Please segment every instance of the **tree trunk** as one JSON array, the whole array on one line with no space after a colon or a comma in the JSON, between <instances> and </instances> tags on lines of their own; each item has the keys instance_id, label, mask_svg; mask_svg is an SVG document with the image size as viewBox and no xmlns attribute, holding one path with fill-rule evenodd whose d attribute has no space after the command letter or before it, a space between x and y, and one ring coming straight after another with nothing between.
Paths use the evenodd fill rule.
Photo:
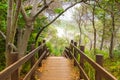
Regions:
<instances>
[{"instance_id":1,"label":"tree trunk","mask_svg":"<svg viewBox=\"0 0 120 80\"><path fill-rule=\"evenodd\" d=\"M8 0L8 9L7 14L8 12L7 17L7 26L6 39L6 50L5 54L6 60L6 67L7 67L13 63L11 59L12 53L11 55L12 50L13 50L11 46L9 46L10 36L11 29L12 21L13 7L13 1L12 0ZM11 75L9 75L9 78L8 76L7 80L11 80Z\"/></svg>"},{"instance_id":2,"label":"tree trunk","mask_svg":"<svg viewBox=\"0 0 120 80\"><path fill-rule=\"evenodd\" d=\"M115 14L111 13L112 23L112 27L111 36L111 40L110 41L112 42L110 42L109 55L110 58L113 58L113 53L114 47L114 43L115 31L115 26L114 15Z\"/></svg>"},{"instance_id":3,"label":"tree trunk","mask_svg":"<svg viewBox=\"0 0 120 80\"><path fill-rule=\"evenodd\" d=\"M24 32L23 37L21 41L21 42L20 46L18 50L19 54L19 58L23 57L24 56L27 49L28 42L33 29L33 25L31 24L31 26L27 26ZM34 22L30 22L32 23Z\"/></svg>"},{"instance_id":4,"label":"tree trunk","mask_svg":"<svg viewBox=\"0 0 120 80\"><path fill-rule=\"evenodd\" d=\"M81 45L82 39L82 32L81 28L80 23L78 24L80 36L79 39L79 47Z\"/></svg>"},{"instance_id":5,"label":"tree trunk","mask_svg":"<svg viewBox=\"0 0 120 80\"><path fill-rule=\"evenodd\" d=\"M94 20L95 16L95 1L94 4L93 11L92 15L93 13L93 18L92 22L94 33L94 54L96 54L96 33L95 22L95 18Z\"/></svg>"},{"instance_id":6,"label":"tree trunk","mask_svg":"<svg viewBox=\"0 0 120 80\"><path fill-rule=\"evenodd\" d=\"M18 58L17 59L18 54L14 54L13 49L15 47L11 46L14 45L14 42L16 30L17 26L16 27L17 23L18 17L21 5L21 0L16 1L16 6L14 6L14 0L8 0L8 4L7 19L7 24L6 39L6 50L5 54L6 58L6 65L7 67L14 63ZM12 80L10 79L15 80L17 79L15 79L13 74L16 74L16 78L18 79L18 70L14 71L11 75L10 74L7 80Z\"/></svg>"},{"instance_id":7,"label":"tree trunk","mask_svg":"<svg viewBox=\"0 0 120 80\"><path fill-rule=\"evenodd\" d=\"M84 33L82 34L87 37L89 39L90 43L90 45L89 49L92 50L92 39L89 37L91 36L89 36Z\"/></svg>"},{"instance_id":8,"label":"tree trunk","mask_svg":"<svg viewBox=\"0 0 120 80\"><path fill-rule=\"evenodd\" d=\"M92 50L92 40L90 40L90 48L88 49Z\"/></svg>"},{"instance_id":9,"label":"tree trunk","mask_svg":"<svg viewBox=\"0 0 120 80\"><path fill-rule=\"evenodd\" d=\"M8 12L7 17L7 26L6 39L6 53L5 51L6 55L6 66L9 66L11 63L10 59L9 61L11 53L12 52L12 48L8 45L10 40L10 36L11 30L12 20L13 8L12 9L13 5L13 1L11 0L9 0L8 3L8 9L7 14Z\"/></svg>"},{"instance_id":10,"label":"tree trunk","mask_svg":"<svg viewBox=\"0 0 120 80\"><path fill-rule=\"evenodd\" d=\"M100 48L101 51L103 48L104 40L105 30L105 26L103 26L103 30L101 43Z\"/></svg>"},{"instance_id":11,"label":"tree trunk","mask_svg":"<svg viewBox=\"0 0 120 80\"><path fill-rule=\"evenodd\" d=\"M100 49L101 51L103 48L104 39L105 33L105 29L106 23L105 14L105 10L104 12L104 16L103 25L103 29L101 42Z\"/></svg>"}]
</instances>

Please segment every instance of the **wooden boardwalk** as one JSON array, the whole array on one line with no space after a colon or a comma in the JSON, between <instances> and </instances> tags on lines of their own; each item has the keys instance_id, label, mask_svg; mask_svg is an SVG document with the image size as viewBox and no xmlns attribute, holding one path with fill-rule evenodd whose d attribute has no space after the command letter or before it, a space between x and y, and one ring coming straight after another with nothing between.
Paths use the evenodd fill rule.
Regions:
<instances>
[{"instance_id":1,"label":"wooden boardwalk","mask_svg":"<svg viewBox=\"0 0 120 80\"><path fill-rule=\"evenodd\" d=\"M42 62L42 66L37 72L37 77L38 79L36 80L74 80L72 76L73 71L72 73L73 69L72 71L73 67L73 66L69 60L63 57L48 57L47 59Z\"/></svg>"}]
</instances>

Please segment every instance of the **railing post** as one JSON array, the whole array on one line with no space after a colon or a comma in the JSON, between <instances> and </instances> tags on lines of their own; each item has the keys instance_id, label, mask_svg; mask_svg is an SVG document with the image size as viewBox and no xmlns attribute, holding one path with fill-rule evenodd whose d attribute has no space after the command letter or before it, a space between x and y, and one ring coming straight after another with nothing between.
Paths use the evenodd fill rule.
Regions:
<instances>
[{"instance_id":1,"label":"railing post","mask_svg":"<svg viewBox=\"0 0 120 80\"><path fill-rule=\"evenodd\" d=\"M35 63L35 56L31 57L31 69ZM30 80L35 80L35 78L34 73L33 73L30 78ZM31 50L34 50L35 48L35 44L32 44L31 46Z\"/></svg>"},{"instance_id":2,"label":"railing post","mask_svg":"<svg viewBox=\"0 0 120 80\"><path fill-rule=\"evenodd\" d=\"M42 53L42 49L39 49L38 53L38 57L39 59ZM38 46L41 46L43 44L40 42L38 42Z\"/></svg>"},{"instance_id":3,"label":"railing post","mask_svg":"<svg viewBox=\"0 0 120 80\"><path fill-rule=\"evenodd\" d=\"M101 54L96 54L96 62L101 66L103 66L103 55ZM101 73L96 70L95 73L95 80L102 80L102 76L100 75L103 73Z\"/></svg>"},{"instance_id":4,"label":"railing post","mask_svg":"<svg viewBox=\"0 0 120 80\"><path fill-rule=\"evenodd\" d=\"M46 47L47 52L46 56L47 58L50 54L49 48Z\"/></svg>"},{"instance_id":5,"label":"railing post","mask_svg":"<svg viewBox=\"0 0 120 80\"><path fill-rule=\"evenodd\" d=\"M71 43L70 45L70 49L73 54L74 54L73 46L71 44L74 44L74 41L72 39L70 43ZM72 58L72 56L70 54L70 50L68 55L70 58L71 60Z\"/></svg>"},{"instance_id":6,"label":"railing post","mask_svg":"<svg viewBox=\"0 0 120 80\"><path fill-rule=\"evenodd\" d=\"M35 57L34 55L31 59L31 67L34 65L35 61ZM35 44L32 44L31 46L31 50L34 50L35 48Z\"/></svg>"},{"instance_id":7,"label":"railing post","mask_svg":"<svg viewBox=\"0 0 120 80\"><path fill-rule=\"evenodd\" d=\"M46 45L44 45L42 50L42 54L47 48L46 47ZM43 44L46 43L46 40L43 40ZM42 58L45 59L46 55Z\"/></svg>"},{"instance_id":8,"label":"railing post","mask_svg":"<svg viewBox=\"0 0 120 80\"><path fill-rule=\"evenodd\" d=\"M63 55L64 57L69 58L68 53L67 54L66 50L64 50Z\"/></svg>"},{"instance_id":9,"label":"railing post","mask_svg":"<svg viewBox=\"0 0 120 80\"><path fill-rule=\"evenodd\" d=\"M46 49L46 45L44 45L43 48L43 53ZM47 40L43 40L43 45L46 41Z\"/></svg>"},{"instance_id":10,"label":"railing post","mask_svg":"<svg viewBox=\"0 0 120 80\"><path fill-rule=\"evenodd\" d=\"M38 57L39 59L42 54L42 48L40 48L38 52ZM43 44L40 42L38 42L38 46L41 46ZM41 62L38 66L40 67L41 66Z\"/></svg>"},{"instance_id":11,"label":"railing post","mask_svg":"<svg viewBox=\"0 0 120 80\"><path fill-rule=\"evenodd\" d=\"M80 65L84 70L84 59L82 55L81 54L80 52ZM84 46L80 46L80 49L83 53L85 48ZM80 79L83 79L82 73L80 71Z\"/></svg>"},{"instance_id":12,"label":"railing post","mask_svg":"<svg viewBox=\"0 0 120 80\"><path fill-rule=\"evenodd\" d=\"M19 80L19 76L20 78L19 74L19 70L18 69L16 70L12 73L11 74L11 80ZM10 53L13 55L11 55L12 61L12 63L16 62L18 59L18 52L14 52Z\"/></svg>"},{"instance_id":13,"label":"railing post","mask_svg":"<svg viewBox=\"0 0 120 80\"><path fill-rule=\"evenodd\" d=\"M78 61L78 55L76 50L74 48L74 56ZM77 46L77 42L74 42L74 46L78 47ZM74 66L77 66L76 62L74 60Z\"/></svg>"}]
</instances>

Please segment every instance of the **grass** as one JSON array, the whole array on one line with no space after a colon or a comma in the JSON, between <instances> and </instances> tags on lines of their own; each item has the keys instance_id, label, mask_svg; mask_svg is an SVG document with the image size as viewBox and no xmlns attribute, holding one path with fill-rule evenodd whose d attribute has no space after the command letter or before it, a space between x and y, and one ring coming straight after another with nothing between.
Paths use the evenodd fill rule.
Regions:
<instances>
[{"instance_id":1,"label":"grass","mask_svg":"<svg viewBox=\"0 0 120 80\"><path fill-rule=\"evenodd\" d=\"M114 52L114 56L115 55L113 59L111 59L110 60L109 55L107 51L96 50L96 54L102 54L104 56L104 60L103 67L114 76L119 80L120 80L120 75L119 77L120 71L120 57L117 55L120 55L118 52ZM92 77L96 74L94 74L95 72L91 65L86 62L85 63L85 70L90 78L92 80L94 80L94 77ZM89 57L95 61L95 54L94 56L93 51L89 51L85 50L85 54L89 56Z\"/></svg>"},{"instance_id":2,"label":"grass","mask_svg":"<svg viewBox=\"0 0 120 80\"><path fill-rule=\"evenodd\" d=\"M112 74L119 80L120 80L120 59L118 58L111 59L107 58L104 60L104 68Z\"/></svg>"}]
</instances>

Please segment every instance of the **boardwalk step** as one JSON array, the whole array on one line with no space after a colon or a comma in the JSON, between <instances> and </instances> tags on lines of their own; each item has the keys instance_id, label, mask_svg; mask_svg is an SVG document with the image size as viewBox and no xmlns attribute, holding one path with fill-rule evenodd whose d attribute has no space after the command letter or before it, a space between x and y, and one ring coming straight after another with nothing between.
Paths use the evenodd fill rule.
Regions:
<instances>
[{"instance_id":1,"label":"boardwalk step","mask_svg":"<svg viewBox=\"0 0 120 80\"><path fill-rule=\"evenodd\" d=\"M72 71L73 67L73 66L70 61L70 60L67 59L63 57L48 57L47 59L42 62L42 67L38 69L37 74L37 76L38 80L74 80L73 77L72 72L73 74L73 69Z\"/></svg>"}]
</instances>

